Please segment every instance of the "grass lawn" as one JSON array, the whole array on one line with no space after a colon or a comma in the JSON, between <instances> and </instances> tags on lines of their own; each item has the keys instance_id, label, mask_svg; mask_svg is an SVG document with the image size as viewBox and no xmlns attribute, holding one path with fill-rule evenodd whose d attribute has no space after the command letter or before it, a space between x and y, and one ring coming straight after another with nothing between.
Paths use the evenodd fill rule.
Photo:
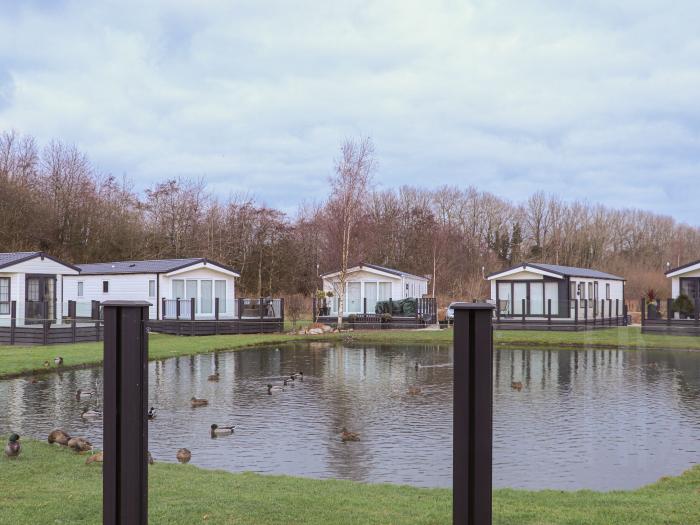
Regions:
<instances>
[{"instance_id":1,"label":"grass lawn","mask_svg":"<svg viewBox=\"0 0 700 525\"><path fill-rule=\"evenodd\" d=\"M348 337L357 342L378 343L396 343L447 344L452 341L452 329L444 330L371 330L340 334L326 334L322 336L304 336L284 334L222 335L218 336L182 337L158 334L151 334L149 338L149 353L152 360L222 350L236 350L253 346L309 340L341 340ZM508 330L495 332L496 346L531 346L576 347L589 346L633 348L637 349L658 348L700 350L700 337L642 334L639 327L622 327L582 332L553 332ZM0 347L0 378L45 370L43 364L48 359L51 370L55 369L53 362L54 356L61 355L64 359L64 367L100 364L102 360L102 343L91 342L67 345L23 347L7 346Z\"/></svg>"},{"instance_id":2,"label":"grass lawn","mask_svg":"<svg viewBox=\"0 0 700 525\"><path fill-rule=\"evenodd\" d=\"M234 474L160 462L149 468L149 522L155 524L290 524L446 524L451 523L451 491L443 489L423 489L394 485L384 485L250 474ZM700 523L700 466L678 477L664 479L652 485L633 491L602 493L587 491L578 492L499 490L494 491L494 523L501 525L555 524L560 525L608 525L612 524L639 525ZM16 460L0 459L0 524L68 523L75 524L101 523L101 468L98 464L84 465L85 458L68 450L36 441L24 440L22 455Z\"/></svg>"}]
</instances>

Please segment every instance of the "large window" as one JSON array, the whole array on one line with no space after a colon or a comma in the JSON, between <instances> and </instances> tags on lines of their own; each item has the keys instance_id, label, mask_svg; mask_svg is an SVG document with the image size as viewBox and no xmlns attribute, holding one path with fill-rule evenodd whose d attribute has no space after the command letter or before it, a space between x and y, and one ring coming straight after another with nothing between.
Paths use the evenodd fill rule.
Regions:
<instances>
[{"instance_id":1,"label":"large window","mask_svg":"<svg viewBox=\"0 0 700 525\"><path fill-rule=\"evenodd\" d=\"M186 280L186 299L194 299L195 307L195 313L199 312L198 297L198 280Z\"/></svg>"},{"instance_id":2,"label":"large window","mask_svg":"<svg viewBox=\"0 0 700 525\"><path fill-rule=\"evenodd\" d=\"M609 300L611 299L611 287L609 283L606 283L606 299Z\"/></svg>"},{"instance_id":3,"label":"large window","mask_svg":"<svg viewBox=\"0 0 700 525\"><path fill-rule=\"evenodd\" d=\"M148 285L149 295L150 299L156 296L156 281L154 280L149 280Z\"/></svg>"},{"instance_id":4,"label":"large window","mask_svg":"<svg viewBox=\"0 0 700 525\"><path fill-rule=\"evenodd\" d=\"M213 311L212 283L211 280L200 280L201 294L201 312L204 314L211 314Z\"/></svg>"},{"instance_id":5,"label":"large window","mask_svg":"<svg viewBox=\"0 0 700 525\"><path fill-rule=\"evenodd\" d=\"M391 282L378 282L378 301L388 301L391 297Z\"/></svg>"},{"instance_id":6,"label":"large window","mask_svg":"<svg viewBox=\"0 0 700 525\"><path fill-rule=\"evenodd\" d=\"M10 277L4 277L0 279L0 314L5 315L10 314Z\"/></svg>"},{"instance_id":7,"label":"large window","mask_svg":"<svg viewBox=\"0 0 700 525\"><path fill-rule=\"evenodd\" d=\"M378 287L376 282L364 282L365 289L365 293L367 313L374 313L375 311L377 299Z\"/></svg>"},{"instance_id":8,"label":"large window","mask_svg":"<svg viewBox=\"0 0 700 525\"><path fill-rule=\"evenodd\" d=\"M227 312L226 291L226 280L216 280L214 284L215 286L215 298L219 298L219 309L220 313Z\"/></svg>"},{"instance_id":9,"label":"large window","mask_svg":"<svg viewBox=\"0 0 700 525\"><path fill-rule=\"evenodd\" d=\"M172 296L173 299L181 299L185 298L184 280L178 279L173 280L172 287L173 291Z\"/></svg>"}]
</instances>

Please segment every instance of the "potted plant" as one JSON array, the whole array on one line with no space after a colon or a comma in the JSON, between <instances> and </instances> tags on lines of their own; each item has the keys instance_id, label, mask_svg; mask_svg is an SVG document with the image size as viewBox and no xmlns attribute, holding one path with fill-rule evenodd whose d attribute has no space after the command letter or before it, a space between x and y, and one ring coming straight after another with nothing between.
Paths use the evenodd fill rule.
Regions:
<instances>
[{"instance_id":1,"label":"potted plant","mask_svg":"<svg viewBox=\"0 0 700 525\"><path fill-rule=\"evenodd\" d=\"M694 316L695 306L692 300L685 294L681 294L673 301L673 307L675 311L679 313L679 314L682 319L686 319Z\"/></svg>"},{"instance_id":2,"label":"potted plant","mask_svg":"<svg viewBox=\"0 0 700 525\"><path fill-rule=\"evenodd\" d=\"M645 298L647 305L647 319L658 319L660 318L657 295L654 289L649 288L645 294Z\"/></svg>"}]
</instances>

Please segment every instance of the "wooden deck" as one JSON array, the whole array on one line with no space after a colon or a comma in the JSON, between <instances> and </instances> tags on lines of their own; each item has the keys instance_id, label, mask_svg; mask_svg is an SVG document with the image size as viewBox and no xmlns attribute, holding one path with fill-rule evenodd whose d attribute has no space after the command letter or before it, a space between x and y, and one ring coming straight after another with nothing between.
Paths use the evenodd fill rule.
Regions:
<instances>
[{"instance_id":1,"label":"wooden deck","mask_svg":"<svg viewBox=\"0 0 700 525\"><path fill-rule=\"evenodd\" d=\"M246 334L282 332L284 328L284 320L280 318L241 318L243 319L215 320L151 320L147 321L147 328L152 332L185 336L198 336L232 334Z\"/></svg>"},{"instance_id":2,"label":"wooden deck","mask_svg":"<svg viewBox=\"0 0 700 525\"><path fill-rule=\"evenodd\" d=\"M101 321L88 324L73 325L67 324L46 324L27 326L0 326L0 344L5 345L32 346L37 345L67 344L94 341L101 341L103 337L103 327Z\"/></svg>"},{"instance_id":3,"label":"wooden deck","mask_svg":"<svg viewBox=\"0 0 700 525\"><path fill-rule=\"evenodd\" d=\"M414 316L393 316L390 321L383 321L380 315L374 314L359 314L352 316L347 316L343 317L343 327L361 330L376 330L399 329L416 329L425 328L434 324L426 320L418 319ZM330 316L317 316L317 322L333 326L337 325L337 316Z\"/></svg>"},{"instance_id":4,"label":"wooden deck","mask_svg":"<svg viewBox=\"0 0 700 525\"><path fill-rule=\"evenodd\" d=\"M502 318L493 320L493 328L499 330L525 330L548 331L580 331L611 328L617 326L627 326L627 318L620 316L610 318L585 320L579 319L553 318L549 319L540 317L536 318Z\"/></svg>"}]
</instances>

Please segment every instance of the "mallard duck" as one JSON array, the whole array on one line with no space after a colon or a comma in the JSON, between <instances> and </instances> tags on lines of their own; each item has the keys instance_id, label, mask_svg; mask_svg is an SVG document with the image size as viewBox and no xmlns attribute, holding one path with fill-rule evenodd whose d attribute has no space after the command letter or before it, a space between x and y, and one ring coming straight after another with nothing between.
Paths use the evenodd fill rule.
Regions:
<instances>
[{"instance_id":1,"label":"mallard duck","mask_svg":"<svg viewBox=\"0 0 700 525\"><path fill-rule=\"evenodd\" d=\"M208 376L208 381L214 382L218 382L220 377L219 373L217 372Z\"/></svg>"},{"instance_id":2,"label":"mallard duck","mask_svg":"<svg viewBox=\"0 0 700 525\"><path fill-rule=\"evenodd\" d=\"M523 383L519 381L513 381L511 384L511 388L515 390L521 391L523 387Z\"/></svg>"},{"instance_id":3,"label":"mallard duck","mask_svg":"<svg viewBox=\"0 0 700 525\"><path fill-rule=\"evenodd\" d=\"M50 363L47 359L43 364L44 368L50 368Z\"/></svg>"},{"instance_id":4,"label":"mallard duck","mask_svg":"<svg viewBox=\"0 0 700 525\"><path fill-rule=\"evenodd\" d=\"M9 458L14 458L18 457L21 451L21 444L19 443L20 435L14 433L9 436L8 442L4 449L5 455Z\"/></svg>"},{"instance_id":5,"label":"mallard duck","mask_svg":"<svg viewBox=\"0 0 700 525\"><path fill-rule=\"evenodd\" d=\"M73 437L67 442L67 446L77 452L84 452L92 450L92 446L90 442L83 438L77 437Z\"/></svg>"},{"instance_id":6,"label":"mallard duck","mask_svg":"<svg viewBox=\"0 0 700 525\"><path fill-rule=\"evenodd\" d=\"M210 428L210 433L211 437L216 437L222 435L229 435L234 433L235 425L227 426L219 426L216 424L212 424Z\"/></svg>"},{"instance_id":7,"label":"mallard duck","mask_svg":"<svg viewBox=\"0 0 700 525\"><path fill-rule=\"evenodd\" d=\"M422 391L420 387L412 386L408 388L408 394L411 395L417 395L421 394Z\"/></svg>"},{"instance_id":8,"label":"mallard duck","mask_svg":"<svg viewBox=\"0 0 700 525\"><path fill-rule=\"evenodd\" d=\"M150 408L148 411L147 416L148 420L154 420L156 417L156 410L154 407L150 407Z\"/></svg>"},{"instance_id":9,"label":"mallard duck","mask_svg":"<svg viewBox=\"0 0 700 525\"><path fill-rule=\"evenodd\" d=\"M208 405L208 401L207 399L199 398L199 399L193 396L190 401L191 401L191 405L194 409L194 407L199 407L206 406Z\"/></svg>"},{"instance_id":10,"label":"mallard duck","mask_svg":"<svg viewBox=\"0 0 700 525\"><path fill-rule=\"evenodd\" d=\"M272 384L268 384L267 387L267 392L270 396L271 395L276 392L279 392L284 391L284 387L282 386L277 385L273 386Z\"/></svg>"},{"instance_id":11,"label":"mallard duck","mask_svg":"<svg viewBox=\"0 0 700 525\"><path fill-rule=\"evenodd\" d=\"M86 459L85 464L89 464L97 462L102 463L104 458L103 456L103 452L98 452L94 454L92 454Z\"/></svg>"},{"instance_id":12,"label":"mallard duck","mask_svg":"<svg viewBox=\"0 0 700 525\"><path fill-rule=\"evenodd\" d=\"M55 443L61 445L66 446L71 438L71 437L68 433L61 429L53 429L48 436L48 443L52 444Z\"/></svg>"},{"instance_id":13,"label":"mallard duck","mask_svg":"<svg viewBox=\"0 0 700 525\"><path fill-rule=\"evenodd\" d=\"M154 463L154 459L150 451L147 451L147 461L149 465L153 465Z\"/></svg>"},{"instance_id":14,"label":"mallard duck","mask_svg":"<svg viewBox=\"0 0 700 525\"><path fill-rule=\"evenodd\" d=\"M102 415L100 413L94 410L90 409L86 410L81 413L81 418L86 419L93 419L98 418Z\"/></svg>"},{"instance_id":15,"label":"mallard duck","mask_svg":"<svg viewBox=\"0 0 700 525\"><path fill-rule=\"evenodd\" d=\"M359 433L353 432L348 431L346 427L341 428L341 441L346 442L351 442L360 441L360 437Z\"/></svg>"},{"instance_id":16,"label":"mallard duck","mask_svg":"<svg viewBox=\"0 0 700 525\"><path fill-rule=\"evenodd\" d=\"M414 367L414 368L417 372L421 367L420 363L416 361Z\"/></svg>"},{"instance_id":17,"label":"mallard duck","mask_svg":"<svg viewBox=\"0 0 700 525\"><path fill-rule=\"evenodd\" d=\"M39 382L37 378L34 376L32 376L27 379L27 381L31 384L36 384Z\"/></svg>"},{"instance_id":18,"label":"mallard duck","mask_svg":"<svg viewBox=\"0 0 700 525\"><path fill-rule=\"evenodd\" d=\"M60 356L58 356L54 358L54 364L57 366L61 366L63 363L63 358Z\"/></svg>"},{"instance_id":19,"label":"mallard duck","mask_svg":"<svg viewBox=\"0 0 700 525\"><path fill-rule=\"evenodd\" d=\"M183 464L188 463L191 459L191 455L192 457L191 451L186 448L182 448L177 451L176 457L179 462Z\"/></svg>"},{"instance_id":20,"label":"mallard duck","mask_svg":"<svg viewBox=\"0 0 700 525\"><path fill-rule=\"evenodd\" d=\"M87 399L91 398L94 394L94 392L90 391L83 391L82 389L78 389L76 392L76 396L75 396L77 400L83 399Z\"/></svg>"}]
</instances>

